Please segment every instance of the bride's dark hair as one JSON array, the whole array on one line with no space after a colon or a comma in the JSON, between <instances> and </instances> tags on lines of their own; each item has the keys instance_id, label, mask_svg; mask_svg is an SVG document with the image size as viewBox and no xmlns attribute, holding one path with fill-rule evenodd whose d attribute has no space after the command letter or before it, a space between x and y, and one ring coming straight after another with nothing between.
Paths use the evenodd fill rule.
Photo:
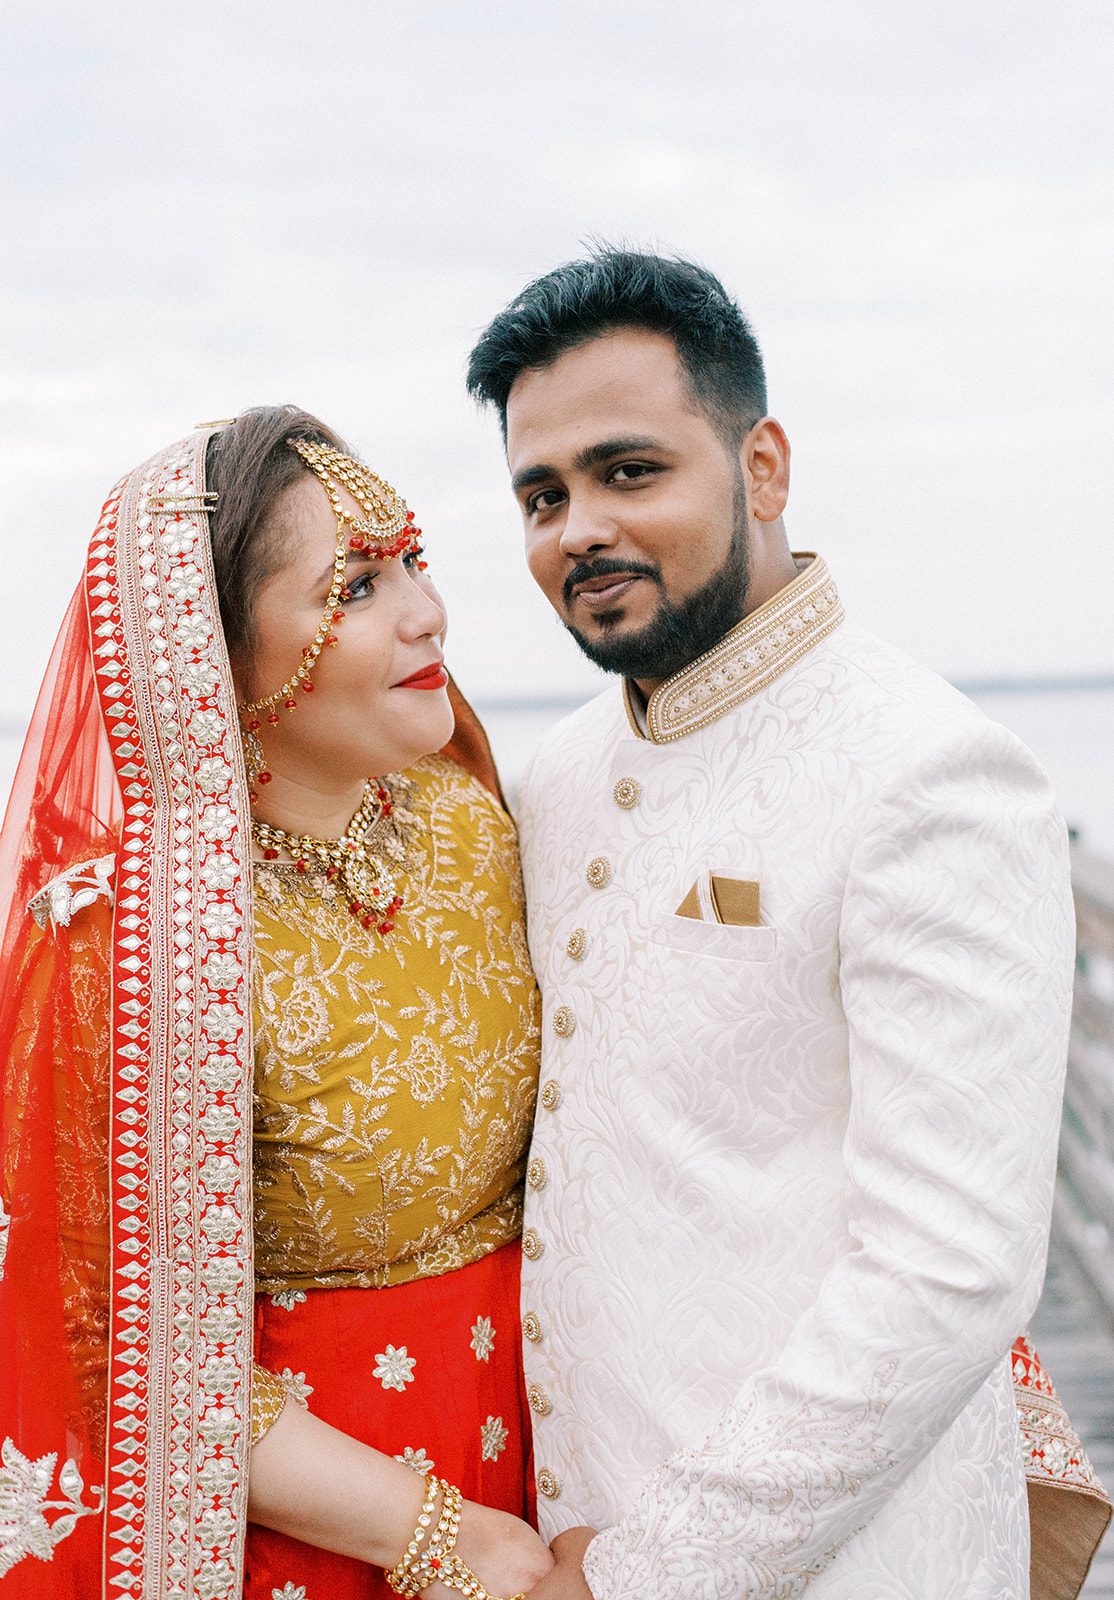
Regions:
<instances>
[{"instance_id":1,"label":"bride's dark hair","mask_svg":"<svg viewBox=\"0 0 1114 1600\"><path fill-rule=\"evenodd\" d=\"M253 643L253 601L261 585L282 563L282 531L273 514L277 500L308 469L286 442L293 437L326 444L348 454L346 443L316 417L292 405L250 408L213 435L206 450L206 489L218 495L209 523L220 611L228 652L234 663L250 661Z\"/></svg>"}]
</instances>

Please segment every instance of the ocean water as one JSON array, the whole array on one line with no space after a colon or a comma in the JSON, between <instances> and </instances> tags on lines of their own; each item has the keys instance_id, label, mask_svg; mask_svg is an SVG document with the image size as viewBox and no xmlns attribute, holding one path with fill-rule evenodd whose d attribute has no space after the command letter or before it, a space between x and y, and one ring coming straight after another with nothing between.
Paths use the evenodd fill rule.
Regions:
<instances>
[{"instance_id":1,"label":"ocean water","mask_svg":"<svg viewBox=\"0 0 1114 1600\"><path fill-rule=\"evenodd\" d=\"M1051 778L1068 822L1086 849L1114 860L1114 687L1042 689L1006 686L967 690L987 715L1011 729L1033 752ZM486 726L507 791L512 795L533 747L549 726L577 705L578 701L537 703L502 701L475 705Z\"/></svg>"},{"instance_id":2,"label":"ocean water","mask_svg":"<svg viewBox=\"0 0 1114 1600\"><path fill-rule=\"evenodd\" d=\"M968 691L987 714L1015 732L1032 750L1054 783L1067 820L1087 849L1114 860L1114 686L1041 688L1000 686ZM549 727L579 704L579 700L507 700L475 702L487 728L507 791L512 798L532 749ZM0 723L0 791L6 799L22 743L24 729L10 719Z\"/></svg>"}]
</instances>

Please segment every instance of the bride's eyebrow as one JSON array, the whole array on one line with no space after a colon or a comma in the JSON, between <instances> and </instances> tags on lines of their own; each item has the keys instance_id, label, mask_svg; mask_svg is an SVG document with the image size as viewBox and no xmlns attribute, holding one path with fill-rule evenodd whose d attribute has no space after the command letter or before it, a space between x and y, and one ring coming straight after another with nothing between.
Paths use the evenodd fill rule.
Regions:
<instances>
[{"instance_id":1,"label":"bride's eyebrow","mask_svg":"<svg viewBox=\"0 0 1114 1600\"><path fill-rule=\"evenodd\" d=\"M346 570L349 564L361 562L375 563L379 558L365 551L350 551L346 558ZM328 582L330 584L335 571L335 562L331 561L316 581L315 589Z\"/></svg>"}]
</instances>

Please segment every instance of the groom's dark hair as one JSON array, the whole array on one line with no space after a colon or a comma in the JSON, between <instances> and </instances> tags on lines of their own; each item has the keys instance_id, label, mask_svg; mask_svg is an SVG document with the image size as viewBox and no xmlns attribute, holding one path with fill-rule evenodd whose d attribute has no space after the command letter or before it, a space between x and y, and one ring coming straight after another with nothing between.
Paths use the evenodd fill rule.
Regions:
<instances>
[{"instance_id":1,"label":"groom's dark hair","mask_svg":"<svg viewBox=\"0 0 1114 1600\"><path fill-rule=\"evenodd\" d=\"M692 396L732 449L768 408L761 350L745 317L719 280L710 271L687 260L600 245L585 259L567 263L533 281L487 326L470 355L466 385L474 400L497 408L505 440L507 398L516 379L526 369L547 367L570 349L610 332L626 328L646 329L666 335L674 342Z\"/></svg>"}]
</instances>

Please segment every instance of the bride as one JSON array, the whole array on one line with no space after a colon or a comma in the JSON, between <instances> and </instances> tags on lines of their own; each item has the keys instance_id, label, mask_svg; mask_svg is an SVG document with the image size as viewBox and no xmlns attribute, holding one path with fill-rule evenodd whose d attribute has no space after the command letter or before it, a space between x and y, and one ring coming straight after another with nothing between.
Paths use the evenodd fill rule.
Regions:
<instances>
[{"instance_id":1,"label":"bride","mask_svg":"<svg viewBox=\"0 0 1114 1600\"><path fill-rule=\"evenodd\" d=\"M122 479L106 502L35 713L0 845L0 875L10 903L0 956L0 1045L5 1063L0 1195L6 1260L0 1302L5 1357L0 1378L0 1573L14 1573L21 1594L329 1600L417 1592L504 1596L528 1590L553 1564L532 1525L528 1410L522 1384L518 1298L521 1192L538 1065L537 997L527 955L515 839L482 732L444 670L445 609L430 578L414 513L315 418L291 408L261 408L172 445Z\"/></svg>"}]
</instances>

